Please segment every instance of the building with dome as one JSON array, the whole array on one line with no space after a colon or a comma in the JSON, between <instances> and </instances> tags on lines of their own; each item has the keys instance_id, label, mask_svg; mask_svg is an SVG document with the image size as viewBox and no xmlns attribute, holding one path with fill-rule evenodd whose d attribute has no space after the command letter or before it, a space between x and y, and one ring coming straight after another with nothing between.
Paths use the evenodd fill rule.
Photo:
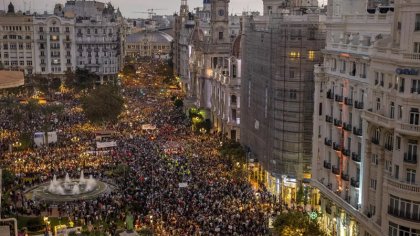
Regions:
<instances>
[{"instance_id":1,"label":"building with dome","mask_svg":"<svg viewBox=\"0 0 420 236\"><path fill-rule=\"evenodd\" d=\"M135 57L135 58L142 57L152 57L165 59L169 59L172 51L172 44L173 38L169 34L159 31L144 31L142 32L138 32L133 34L127 35L126 42L126 56Z\"/></svg>"}]
</instances>

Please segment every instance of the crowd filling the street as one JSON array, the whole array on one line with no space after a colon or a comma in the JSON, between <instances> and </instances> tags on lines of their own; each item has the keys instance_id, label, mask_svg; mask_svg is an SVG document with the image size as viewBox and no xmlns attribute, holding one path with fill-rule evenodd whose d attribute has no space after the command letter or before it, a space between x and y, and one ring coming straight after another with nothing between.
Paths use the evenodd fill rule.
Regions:
<instances>
[{"instance_id":1,"label":"crowd filling the street","mask_svg":"<svg viewBox=\"0 0 420 236\"><path fill-rule=\"evenodd\" d=\"M43 95L48 97L48 103L63 107L49 113L31 110L30 103L24 105L14 102L0 110L1 140L1 167L13 177L4 179L1 217L18 217L54 216L90 230L100 230L114 236L118 229L128 228L124 223L128 215L133 215L135 229L147 228L156 235L266 235L268 231L268 218L278 209L274 197L262 187L256 188L251 185L243 172L234 170L240 168L227 157L221 155L219 150L223 142L228 142L222 134L218 134L211 130L207 132L194 132L191 127L191 122L184 112L182 106L174 106L174 98L182 99L182 92L178 89L171 89L161 70L167 66L163 61L146 61L137 65L137 73L120 76L119 89L124 100L124 109L117 122L107 122L100 125L90 123L82 111L79 93L69 91ZM70 177L77 178L82 170L89 175L114 187L112 191L103 194L95 198L61 202L44 201L31 196L27 191L38 185L52 180L54 175L61 179L68 173ZM22 147L21 136L42 131L57 131L57 141L48 145ZM96 145L97 141L115 141L117 146L99 149ZM46 226L44 230L47 234L51 229Z\"/></svg>"}]
</instances>

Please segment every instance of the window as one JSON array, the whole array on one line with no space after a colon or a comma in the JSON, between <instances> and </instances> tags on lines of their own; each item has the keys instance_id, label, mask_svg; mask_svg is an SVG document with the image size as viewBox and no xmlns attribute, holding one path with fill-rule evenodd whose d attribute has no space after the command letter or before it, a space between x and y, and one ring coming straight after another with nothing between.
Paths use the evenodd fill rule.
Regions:
<instances>
[{"instance_id":1,"label":"window","mask_svg":"<svg viewBox=\"0 0 420 236\"><path fill-rule=\"evenodd\" d=\"M346 69L346 61L344 60L342 60L341 63L340 73L345 73Z\"/></svg>"},{"instance_id":2,"label":"window","mask_svg":"<svg viewBox=\"0 0 420 236\"><path fill-rule=\"evenodd\" d=\"M392 173L392 162L388 160L385 160L385 171L390 172L388 173Z\"/></svg>"},{"instance_id":3,"label":"window","mask_svg":"<svg viewBox=\"0 0 420 236\"><path fill-rule=\"evenodd\" d=\"M290 70L289 73L289 78L291 78L291 79L295 77L295 74L293 70Z\"/></svg>"},{"instance_id":4,"label":"window","mask_svg":"<svg viewBox=\"0 0 420 236\"><path fill-rule=\"evenodd\" d=\"M376 110L379 111L380 111L381 107L381 103L380 98L377 98L376 101Z\"/></svg>"},{"instance_id":5,"label":"window","mask_svg":"<svg viewBox=\"0 0 420 236\"><path fill-rule=\"evenodd\" d=\"M405 83L405 79L403 78L399 78L398 82L399 80L399 91L400 93L404 93L405 88L404 87Z\"/></svg>"},{"instance_id":6,"label":"window","mask_svg":"<svg viewBox=\"0 0 420 236\"><path fill-rule=\"evenodd\" d=\"M375 179L370 179L370 188L376 190L377 182L377 180Z\"/></svg>"},{"instance_id":7,"label":"window","mask_svg":"<svg viewBox=\"0 0 420 236\"><path fill-rule=\"evenodd\" d=\"M420 31L420 14L416 14L415 23L415 31Z\"/></svg>"},{"instance_id":8,"label":"window","mask_svg":"<svg viewBox=\"0 0 420 236\"><path fill-rule=\"evenodd\" d=\"M337 61L334 57L332 60L331 71L336 71L337 65Z\"/></svg>"},{"instance_id":9,"label":"window","mask_svg":"<svg viewBox=\"0 0 420 236\"><path fill-rule=\"evenodd\" d=\"M315 51L310 50L309 52L308 50L308 59L312 61L315 59Z\"/></svg>"},{"instance_id":10,"label":"window","mask_svg":"<svg viewBox=\"0 0 420 236\"><path fill-rule=\"evenodd\" d=\"M417 141L415 140L408 140L408 146L407 161L413 161L417 160Z\"/></svg>"},{"instance_id":11,"label":"window","mask_svg":"<svg viewBox=\"0 0 420 236\"><path fill-rule=\"evenodd\" d=\"M43 27L39 27L39 32L43 32L44 31Z\"/></svg>"},{"instance_id":12,"label":"window","mask_svg":"<svg viewBox=\"0 0 420 236\"><path fill-rule=\"evenodd\" d=\"M395 106L394 102L391 102L390 105L390 118L393 119L394 119L395 111Z\"/></svg>"},{"instance_id":13,"label":"window","mask_svg":"<svg viewBox=\"0 0 420 236\"><path fill-rule=\"evenodd\" d=\"M360 77L362 78L366 78L367 67L366 63L362 63L361 66L361 70Z\"/></svg>"},{"instance_id":14,"label":"window","mask_svg":"<svg viewBox=\"0 0 420 236\"><path fill-rule=\"evenodd\" d=\"M406 172L406 181L411 184L414 184L415 183L416 171L417 170L411 169L407 169Z\"/></svg>"},{"instance_id":15,"label":"window","mask_svg":"<svg viewBox=\"0 0 420 236\"><path fill-rule=\"evenodd\" d=\"M356 75L356 62L351 62L351 71L350 69L349 75L354 76Z\"/></svg>"},{"instance_id":16,"label":"window","mask_svg":"<svg viewBox=\"0 0 420 236\"><path fill-rule=\"evenodd\" d=\"M411 93L415 93L420 94L420 80L413 79L412 82L412 84Z\"/></svg>"},{"instance_id":17,"label":"window","mask_svg":"<svg viewBox=\"0 0 420 236\"><path fill-rule=\"evenodd\" d=\"M66 27L65 30L66 33L69 33L70 32L69 27Z\"/></svg>"},{"instance_id":18,"label":"window","mask_svg":"<svg viewBox=\"0 0 420 236\"><path fill-rule=\"evenodd\" d=\"M398 236L398 225L395 224L391 222L389 222L389 228L388 235L391 236Z\"/></svg>"},{"instance_id":19,"label":"window","mask_svg":"<svg viewBox=\"0 0 420 236\"><path fill-rule=\"evenodd\" d=\"M402 106L400 105L398 105L398 118L401 119L402 119Z\"/></svg>"},{"instance_id":20,"label":"window","mask_svg":"<svg viewBox=\"0 0 420 236\"><path fill-rule=\"evenodd\" d=\"M410 118L409 123L413 125L419 125L419 112L418 108L411 108L410 111Z\"/></svg>"},{"instance_id":21,"label":"window","mask_svg":"<svg viewBox=\"0 0 420 236\"><path fill-rule=\"evenodd\" d=\"M399 165L395 165L395 166L394 170L395 168L394 176L397 180L399 177Z\"/></svg>"},{"instance_id":22,"label":"window","mask_svg":"<svg viewBox=\"0 0 420 236\"><path fill-rule=\"evenodd\" d=\"M223 40L224 36L223 37L223 32L219 32L219 40Z\"/></svg>"},{"instance_id":23,"label":"window","mask_svg":"<svg viewBox=\"0 0 420 236\"><path fill-rule=\"evenodd\" d=\"M416 53L420 53L420 42L414 42L414 48L413 52Z\"/></svg>"},{"instance_id":24,"label":"window","mask_svg":"<svg viewBox=\"0 0 420 236\"><path fill-rule=\"evenodd\" d=\"M396 149L399 150L401 149L401 137L400 136L396 136Z\"/></svg>"},{"instance_id":25,"label":"window","mask_svg":"<svg viewBox=\"0 0 420 236\"><path fill-rule=\"evenodd\" d=\"M372 154L371 163L375 165L378 165L378 155L376 154Z\"/></svg>"}]
</instances>

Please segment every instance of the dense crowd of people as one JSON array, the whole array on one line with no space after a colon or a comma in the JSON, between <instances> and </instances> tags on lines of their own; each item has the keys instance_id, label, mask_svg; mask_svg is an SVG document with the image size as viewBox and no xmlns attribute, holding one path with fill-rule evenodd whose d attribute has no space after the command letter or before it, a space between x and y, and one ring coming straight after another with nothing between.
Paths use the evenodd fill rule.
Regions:
<instances>
[{"instance_id":1,"label":"dense crowd of people","mask_svg":"<svg viewBox=\"0 0 420 236\"><path fill-rule=\"evenodd\" d=\"M68 217L74 222L87 225L100 223L108 226L107 231L113 235L117 227L116 223L123 221L128 213L134 216L136 227L150 227L157 235L267 235L268 218L273 202L272 196L265 190L253 189L246 179L233 174L233 163L219 154L218 148L221 141L218 137L192 133L187 119L180 108L175 107L170 98L175 95L170 91L162 89L164 76L160 76L156 69L162 62L150 62L140 67L141 74L123 80L122 91L125 101L126 109L117 123L107 125L106 129L116 131L108 139L117 142L117 146L100 154L96 153L94 128L89 125L79 108L80 104L71 97L56 98L65 108L66 112L47 117L37 116L18 124L2 124L2 130L15 134L2 140L2 144L12 143L22 130L33 132L41 130L40 122L50 122L52 128L59 131L58 143L49 146L2 153L1 164L16 175L15 182L7 190L10 194L9 206L1 213L5 216L18 214L29 215L51 214L53 208L57 206L60 217ZM26 191L39 184L51 180L53 175L63 178L67 173L76 178L81 170L115 186L113 191L104 194L95 199L64 202L47 202L27 197ZM1 121L12 119L13 112L0 110ZM140 127L144 124L153 124L157 129L145 130ZM167 150L168 143L176 144L176 148ZM85 154L91 150L94 154Z\"/></svg>"}]
</instances>

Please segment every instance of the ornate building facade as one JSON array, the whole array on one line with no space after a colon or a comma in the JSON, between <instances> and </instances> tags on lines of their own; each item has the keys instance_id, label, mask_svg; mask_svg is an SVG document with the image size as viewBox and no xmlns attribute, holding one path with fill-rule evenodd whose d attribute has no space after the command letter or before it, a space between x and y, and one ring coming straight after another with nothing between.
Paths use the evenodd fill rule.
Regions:
<instances>
[{"instance_id":1,"label":"ornate building facade","mask_svg":"<svg viewBox=\"0 0 420 236\"><path fill-rule=\"evenodd\" d=\"M0 62L3 68L9 70L17 70L22 71L27 75L33 74L34 72L35 59L34 54L33 15L20 12L16 12L12 3L10 3L7 12L0 13Z\"/></svg>"}]
</instances>

